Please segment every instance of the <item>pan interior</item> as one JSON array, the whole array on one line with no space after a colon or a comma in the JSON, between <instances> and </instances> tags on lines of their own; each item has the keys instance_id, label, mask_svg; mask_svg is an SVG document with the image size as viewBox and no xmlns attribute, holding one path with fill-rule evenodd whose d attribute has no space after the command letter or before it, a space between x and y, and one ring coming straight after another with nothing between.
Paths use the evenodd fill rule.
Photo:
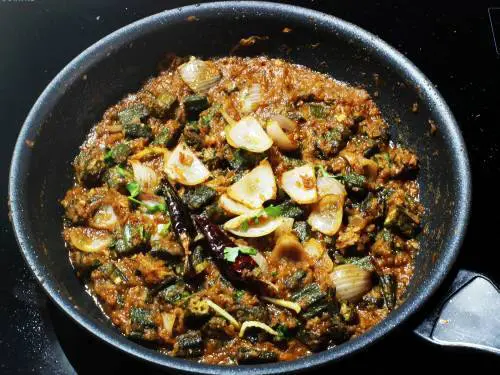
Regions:
<instances>
[{"instance_id":1,"label":"pan interior","mask_svg":"<svg viewBox=\"0 0 500 375\"><path fill-rule=\"evenodd\" d=\"M311 12L304 16L302 11L286 11L283 6L253 6L242 3L236 12L228 5L214 7L206 6L165 13L112 36L74 62L49 87L28 118L16 149L11 172L11 200L18 239L28 261L43 284L63 308L86 318L102 335L124 347L128 345L135 346L133 351L148 350L129 343L110 327L109 322L86 292L68 262L67 251L61 238L62 212L59 202L72 182L72 161L90 128L99 120L105 109L130 92L136 91L147 78L157 73L158 64L167 53L205 57L226 56L242 37L265 36L270 38L258 40L253 46L237 49L234 54L242 56L266 55L285 59L331 75L337 79L367 89L375 98L391 128L393 139L416 152L421 162L419 181L421 185L421 200L426 208L425 226L421 236L421 250L416 260L416 270L408 291L407 305L418 304L414 298L429 286L436 273L445 274L458 249L456 233L461 213L468 203L462 201L468 177L465 149L460 149L460 139L450 131L453 120L443 115L446 110L433 102L429 88L414 80L402 62L394 60L374 42L341 23ZM372 334L371 340L384 334L381 328ZM429 121L433 121L438 130L432 135ZM339 356L349 352L349 342L346 349L338 349ZM419 107L417 114L410 110L416 101ZM189 22L186 15L196 15L197 21ZM35 142L32 148L25 145L25 139ZM384 330L394 324L389 317ZM281 31L286 27L293 30L287 34ZM169 360L169 366L181 362ZM465 164L465 170L460 170L460 162Z\"/></svg>"}]
</instances>

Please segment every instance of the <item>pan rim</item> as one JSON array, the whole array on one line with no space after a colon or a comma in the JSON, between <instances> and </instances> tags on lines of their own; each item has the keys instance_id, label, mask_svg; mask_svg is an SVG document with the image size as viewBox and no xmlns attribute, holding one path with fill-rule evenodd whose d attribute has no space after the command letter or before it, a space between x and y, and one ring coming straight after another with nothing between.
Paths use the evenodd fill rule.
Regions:
<instances>
[{"instance_id":1,"label":"pan rim","mask_svg":"<svg viewBox=\"0 0 500 375\"><path fill-rule=\"evenodd\" d=\"M16 238L24 258L40 284L55 304L69 315L74 321L105 342L135 357L156 365L185 372L210 374L235 373L272 374L306 370L326 364L355 353L379 340L415 313L436 291L452 267L463 241L469 217L471 202L471 180L470 167L465 144L455 119L444 100L432 84L418 68L399 52L375 35L351 23L327 14L301 7L284 4L253 1L228 1L207 3L187 6L158 13L134 22L108 35L86 49L65 66L47 86L30 111L20 131L13 153L9 177L9 208ZM120 334L84 315L57 289L57 285L47 277L47 273L37 256L37 251L27 229L27 215L22 204L23 195L17 188L27 170L23 167L29 159L29 151L24 140L32 139L41 126L44 119L52 107L62 95L60 88L72 83L90 67L99 62L113 46L121 46L163 25L164 20L179 19L205 12L235 11L284 13L288 16L300 18L311 17L316 22L357 40L376 51L377 55L390 61L392 65L418 85L424 98L429 102L445 127L456 162L457 173L456 190L457 202L452 220L457 234L446 246L446 250L424 288L422 288L392 314L366 333L335 348L293 361L261 365L230 367L201 364L167 356L146 348L127 339Z\"/></svg>"}]
</instances>

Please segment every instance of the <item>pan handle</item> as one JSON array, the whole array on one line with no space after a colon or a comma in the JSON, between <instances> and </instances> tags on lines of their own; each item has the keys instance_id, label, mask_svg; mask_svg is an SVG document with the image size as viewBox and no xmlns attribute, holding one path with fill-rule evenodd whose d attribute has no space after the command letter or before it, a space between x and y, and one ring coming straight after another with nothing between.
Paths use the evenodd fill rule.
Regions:
<instances>
[{"instance_id":1,"label":"pan handle","mask_svg":"<svg viewBox=\"0 0 500 375\"><path fill-rule=\"evenodd\" d=\"M419 326L415 328L414 332L421 337L435 344L443 346L455 346L472 348L500 355L500 291L494 283L483 275L467 270L460 270L451 285L448 291L433 310Z\"/></svg>"}]
</instances>

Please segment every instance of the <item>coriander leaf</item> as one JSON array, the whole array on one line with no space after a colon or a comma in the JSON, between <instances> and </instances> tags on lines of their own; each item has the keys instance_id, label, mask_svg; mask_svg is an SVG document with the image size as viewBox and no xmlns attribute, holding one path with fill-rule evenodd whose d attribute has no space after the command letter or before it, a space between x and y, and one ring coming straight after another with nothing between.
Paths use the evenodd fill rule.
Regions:
<instances>
[{"instance_id":1,"label":"coriander leaf","mask_svg":"<svg viewBox=\"0 0 500 375\"><path fill-rule=\"evenodd\" d=\"M279 206L275 206L271 204L271 205L263 209L263 211L267 216L272 217L277 217L281 216L282 212L281 208Z\"/></svg>"},{"instance_id":2,"label":"coriander leaf","mask_svg":"<svg viewBox=\"0 0 500 375\"><path fill-rule=\"evenodd\" d=\"M117 171L120 176L126 178L128 178L132 176L131 173L122 167L121 166L117 166Z\"/></svg>"},{"instance_id":3,"label":"coriander leaf","mask_svg":"<svg viewBox=\"0 0 500 375\"><path fill-rule=\"evenodd\" d=\"M225 247L224 250L224 259L230 262L235 262L236 258L238 257L239 253L243 254L252 255L256 255L258 251L254 248L250 247L245 247L241 246L239 247Z\"/></svg>"},{"instance_id":4,"label":"coriander leaf","mask_svg":"<svg viewBox=\"0 0 500 375\"><path fill-rule=\"evenodd\" d=\"M225 247L224 250L224 259L230 262L234 262L236 259L239 253L239 248L237 247Z\"/></svg>"},{"instance_id":5,"label":"coriander leaf","mask_svg":"<svg viewBox=\"0 0 500 375\"><path fill-rule=\"evenodd\" d=\"M148 212L149 213L164 212L166 211L166 207L164 203L158 202L160 203L142 202L146 208Z\"/></svg>"},{"instance_id":6,"label":"coriander leaf","mask_svg":"<svg viewBox=\"0 0 500 375\"><path fill-rule=\"evenodd\" d=\"M166 236L170 230L171 224L171 222L164 224L158 224L157 231L157 233L161 236Z\"/></svg>"},{"instance_id":7,"label":"coriander leaf","mask_svg":"<svg viewBox=\"0 0 500 375\"><path fill-rule=\"evenodd\" d=\"M240 229L245 232L248 231L249 227L249 223L248 219L244 219L240 225Z\"/></svg>"},{"instance_id":8,"label":"coriander leaf","mask_svg":"<svg viewBox=\"0 0 500 375\"><path fill-rule=\"evenodd\" d=\"M146 208L148 213L164 212L166 211L166 207L165 203L161 202L156 202L158 203L152 202L144 202L137 199L132 196L129 196L128 199L133 202Z\"/></svg>"},{"instance_id":9,"label":"coriander leaf","mask_svg":"<svg viewBox=\"0 0 500 375\"><path fill-rule=\"evenodd\" d=\"M132 181L126 185L126 187L130 194L130 197L134 198L140 194L140 187L138 183L134 181Z\"/></svg>"},{"instance_id":10,"label":"coriander leaf","mask_svg":"<svg viewBox=\"0 0 500 375\"><path fill-rule=\"evenodd\" d=\"M317 171L317 174L321 177L333 177L332 175L327 172L326 168L322 165L316 165L315 167Z\"/></svg>"},{"instance_id":11,"label":"coriander leaf","mask_svg":"<svg viewBox=\"0 0 500 375\"><path fill-rule=\"evenodd\" d=\"M291 338L292 335L290 333L288 327L284 326L286 325L279 324L276 328L275 326L275 331L278 332L278 336L276 337L277 341L287 340Z\"/></svg>"},{"instance_id":12,"label":"coriander leaf","mask_svg":"<svg viewBox=\"0 0 500 375\"><path fill-rule=\"evenodd\" d=\"M107 163L112 163L114 160L112 150L108 150L105 154L104 157L104 161Z\"/></svg>"},{"instance_id":13,"label":"coriander leaf","mask_svg":"<svg viewBox=\"0 0 500 375\"><path fill-rule=\"evenodd\" d=\"M244 296L245 292L244 290L236 290L233 295L233 296L236 301L242 300L240 299Z\"/></svg>"},{"instance_id":14,"label":"coriander leaf","mask_svg":"<svg viewBox=\"0 0 500 375\"><path fill-rule=\"evenodd\" d=\"M386 162L388 167L391 168L393 164L389 153L387 152L383 153L382 155Z\"/></svg>"},{"instance_id":15,"label":"coriander leaf","mask_svg":"<svg viewBox=\"0 0 500 375\"><path fill-rule=\"evenodd\" d=\"M131 196L130 196L126 198L130 199L129 200L139 205L143 205L143 202Z\"/></svg>"}]
</instances>

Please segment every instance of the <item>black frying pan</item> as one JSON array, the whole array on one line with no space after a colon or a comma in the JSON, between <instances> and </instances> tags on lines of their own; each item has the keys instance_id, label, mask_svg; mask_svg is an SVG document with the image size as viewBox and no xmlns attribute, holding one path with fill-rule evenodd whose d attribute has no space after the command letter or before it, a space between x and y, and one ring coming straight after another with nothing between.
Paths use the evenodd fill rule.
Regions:
<instances>
[{"instance_id":1,"label":"black frying pan","mask_svg":"<svg viewBox=\"0 0 500 375\"><path fill-rule=\"evenodd\" d=\"M469 216L471 193L471 177L464 142L451 112L435 88L419 70L401 54L373 35L349 23L321 13L292 6L259 2L221 2L177 9L158 14L136 22L106 37L79 55L49 84L30 112L18 138L11 165L9 192L12 220L19 245L27 262L41 284L57 305L82 326L105 341L131 355L167 368L199 373L278 373L307 369L327 363L359 351L387 334L421 308L440 285L450 269L459 251ZM234 368L209 366L166 356L127 340L113 327L86 292L72 269L61 237L62 213L59 201L72 182L72 161L91 126L98 121L104 110L129 92L136 91L145 80L156 73L158 64L167 52L205 57L226 55L239 40L253 35L268 36L268 40L260 40L253 46L234 50L235 54L248 55L264 54L289 60L332 75L336 78L378 93L376 100L391 126L393 139L416 151L421 161L421 199L427 210L424 229L421 236L421 250L416 260L416 271L408 290L406 302L375 327L365 334L333 349L292 362ZM420 327L419 333L436 341L447 342L443 337L434 336L438 313ZM455 287L475 285L480 291L487 289L470 281L474 276L463 272ZM409 110L414 102L419 102L419 110L416 114ZM500 343L483 342L478 345L500 347ZM432 135L429 120L435 124L437 131ZM284 27L292 28L292 33L282 33ZM460 338L455 337L455 344L461 344Z\"/></svg>"}]
</instances>

